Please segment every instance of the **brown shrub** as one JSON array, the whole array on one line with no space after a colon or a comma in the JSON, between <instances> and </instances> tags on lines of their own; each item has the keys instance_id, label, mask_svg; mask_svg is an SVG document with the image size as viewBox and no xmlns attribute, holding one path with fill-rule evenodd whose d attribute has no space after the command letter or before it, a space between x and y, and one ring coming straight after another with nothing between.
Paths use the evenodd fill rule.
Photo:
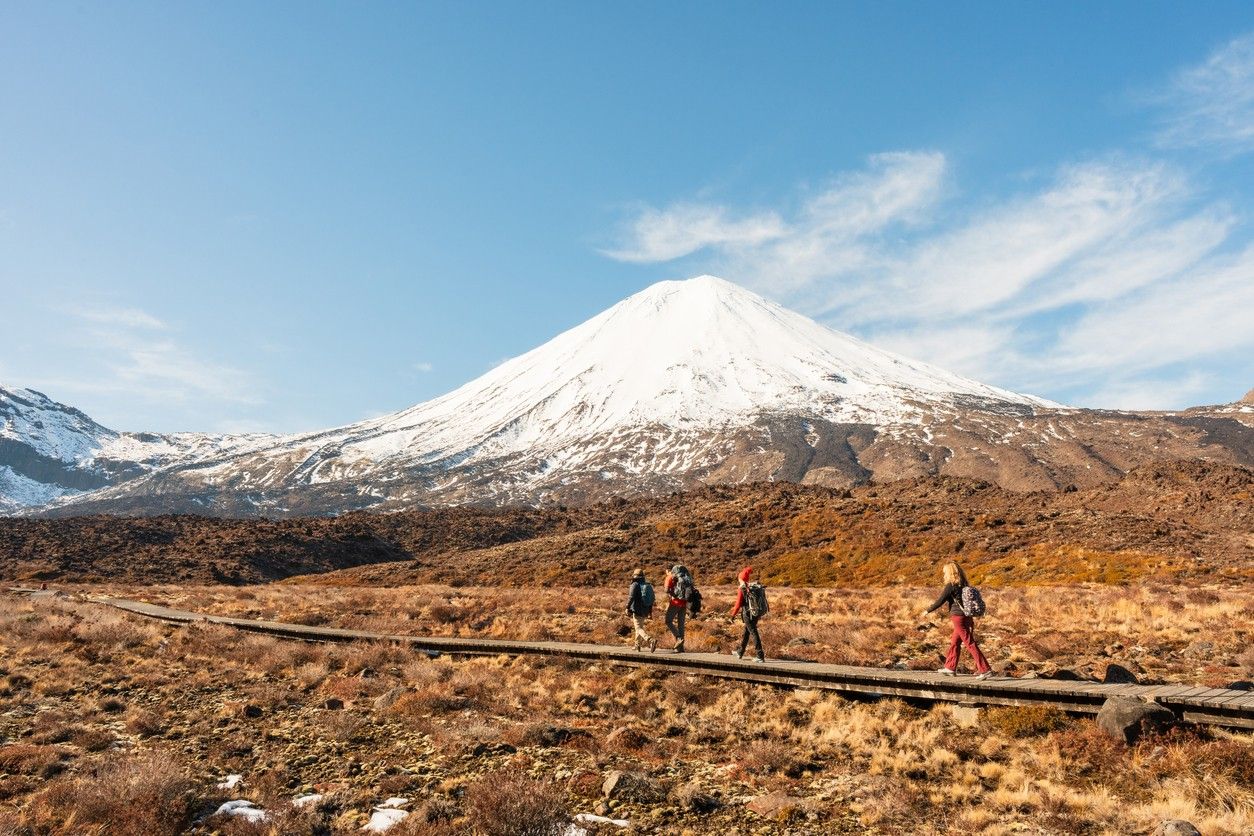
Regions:
<instances>
[{"instance_id":1,"label":"brown shrub","mask_svg":"<svg viewBox=\"0 0 1254 836\"><path fill-rule=\"evenodd\" d=\"M0 771L11 773L49 778L59 773L62 769L62 761L66 753L57 747L49 745L13 744L0 748Z\"/></svg>"},{"instance_id":2,"label":"brown shrub","mask_svg":"<svg viewBox=\"0 0 1254 836\"><path fill-rule=\"evenodd\" d=\"M126 703L121 699L114 697L108 697L101 700L98 704L98 709L104 713L113 714L120 713L126 709Z\"/></svg>"},{"instance_id":3,"label":"brown shrub","mask_svg":"<svg viewBox=\"0 0 1254 836\"><path fill-rule=\"evenodd\" d=\"M73 744L89 752L98 752L109 748L115 741L114 735L107 730L96 728L82 728L75 731L71 738Z\"/></svg>"},{"instance_id":4,"label":"brown shrub","mask_svg":"<svg viewBox=\"0 0 1254 836\"><path fill-rule=\"evenodd\" d=\"M126 728L128 732L142 738L160 735L164 730L166 723L164 712L156 710L140 709L132 712L126 722Z\"/></svg>"},{"instance_id":5,"label":"brown shrub","mask_svg":"<svg viewBox=\"0 0 1254 836\"><path fill-rule=\"evenodd\" d=\"M768 739L753 740L743 747L737 760L743 770L751 774L764 775L777 774L795 771L796 758L792 747L782 742Z\"/></svg>"},{"instance_id":6,"label":"brown shrub","mask_svg":"<svg viewBox=\"0 0 1254 836\"><path fill-rule=\"evenodd\" d=\"M127 756L102 762L88 775L54 782L32 800L27 812L31 823L41 833L63 834L89 832L99 829L113 836L160 836L181 833L190 820L195 808L195 784L184 776L181 764L163 753Z\"/></svg>"},{"instance_id":7,"label":"brown shrub","mask_svg":"<svg viewBox=\"0 0 1254 836\"><path fill-rule=\"evenodd\" d=\"M1018 738L1046 734L1066 727L1069 719L1065 713L1053 707L1044 705L994 707L987 710L984 723L989 727L1011 738Z\"/></svg>"},{"instance_id":8,"label":"brown shrub","mask_svg":"<svg viewBox=\"0 0 1254 836\"><path fill-rule=\"evenodd\" d=\"M468 822L473 830L486 836L552 836L561 832L570 819L566 812L564 798L552 786L507 773L483 776L468 787L466 793L466 813Z\"/></svg>"}]
</instances>

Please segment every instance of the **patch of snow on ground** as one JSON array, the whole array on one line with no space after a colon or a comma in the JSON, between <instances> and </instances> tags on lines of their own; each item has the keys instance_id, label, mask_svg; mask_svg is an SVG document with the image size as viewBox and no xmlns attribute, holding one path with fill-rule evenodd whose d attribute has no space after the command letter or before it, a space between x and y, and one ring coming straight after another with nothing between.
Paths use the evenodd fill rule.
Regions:
<instances>
[{"instance_id":1,"label":"patch of snow on ground","mask_svg":"<svg viewBox=\"0 0 1254 836\"><path fill-rule=\"evenodd\" d=\"M256 806L252 801L240 799L226 802L217 809L214 815L226 815L244 818L251 823L257 824L264 823L268 818L268 813L263 809Z\"/></svg>"}]
</instances>

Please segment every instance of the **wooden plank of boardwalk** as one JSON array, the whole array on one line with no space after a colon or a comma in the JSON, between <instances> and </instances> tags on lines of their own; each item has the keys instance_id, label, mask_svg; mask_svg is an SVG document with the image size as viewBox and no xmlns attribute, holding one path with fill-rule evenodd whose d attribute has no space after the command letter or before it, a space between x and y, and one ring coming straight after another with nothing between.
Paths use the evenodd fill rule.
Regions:
<instances>
[{"instance_id":1,"label":"wooden plank of boardwalk","mask_svg":"<svg viewBox=\"0 0 1254 836\"><path fill-rule=\"evenodd\" d=\"M1109 696L1137 697L1156 701L1194 722L1254 729L1254 695L1243 691L1186 686L1110 684L1076 681L995 677L981 681L972 676L953 676L927 671L895 670L795 661L772 660L762 663L711 653L638 652L624 647L563 642L528 642L459 637L431 637L388 634L209 615L123 599L101 597L90 599L134 614L179 623L208 622L256 632L311 641L384 641L402 643L426 652L465 655L551 655L590 659L632 666L658 668L746 681L831 690L870 697L891 696L984 705L1019 705L1046 704L1070 711L1095 713Z\"/></svg>"}]
</instances>

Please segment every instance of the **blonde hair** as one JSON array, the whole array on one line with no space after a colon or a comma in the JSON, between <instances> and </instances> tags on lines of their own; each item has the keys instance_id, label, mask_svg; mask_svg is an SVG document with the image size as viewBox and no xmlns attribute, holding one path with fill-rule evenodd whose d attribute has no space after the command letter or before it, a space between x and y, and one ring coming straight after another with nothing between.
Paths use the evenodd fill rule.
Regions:
<instances>
[{"instance_id":1,"label":"blonde hair","mask_svg":"<svg viewBox=\"0 0 1254 836\"><path fill-rule=\"evenodd\" d=\"M965 574L959 565L953 561L949 561L942 566L943 578L946 584L958 584L964 586L968 585Z\"/></svg>"}]
</instances>

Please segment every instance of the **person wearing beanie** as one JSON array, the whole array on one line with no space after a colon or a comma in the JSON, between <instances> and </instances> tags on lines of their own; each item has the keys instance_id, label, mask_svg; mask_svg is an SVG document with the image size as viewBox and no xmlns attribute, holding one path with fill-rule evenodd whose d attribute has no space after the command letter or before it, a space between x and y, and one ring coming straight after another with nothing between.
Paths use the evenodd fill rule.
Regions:
<instances>
[{"instance_id":1,"label":"person wearing beanie","mask_svg":"<svg viewBox=\"0 0 1254 836\"><path fill-rule=\"evenodd\" d=\"M643 569L637 569L633 577L626 609L633 621L634 631L634 644L635 650L640 651L644 646L648 646L651 652L656 650L657 643L656 639L650 636L645 628L645 620L651 616L654 602L654 594L652 586L648 583Z\"/></svg>"},{"instance_id":2,"label":"person wearing beanie","mask_svg":"<svg viewBox=\"0 0 1254 836\"><path fill-rule=\"evenodd\" d=\"M764 662L764 652L757 625L760 615L752 613L748 600L750 580L753 572L752 567L744 567L739 574L738 596L730 614L733 618L739 613L744 627L739 650L732 654L738 658L743 658L751 636L756 649L756 658L758 662Z\"/></svg>"}]
</instances>

